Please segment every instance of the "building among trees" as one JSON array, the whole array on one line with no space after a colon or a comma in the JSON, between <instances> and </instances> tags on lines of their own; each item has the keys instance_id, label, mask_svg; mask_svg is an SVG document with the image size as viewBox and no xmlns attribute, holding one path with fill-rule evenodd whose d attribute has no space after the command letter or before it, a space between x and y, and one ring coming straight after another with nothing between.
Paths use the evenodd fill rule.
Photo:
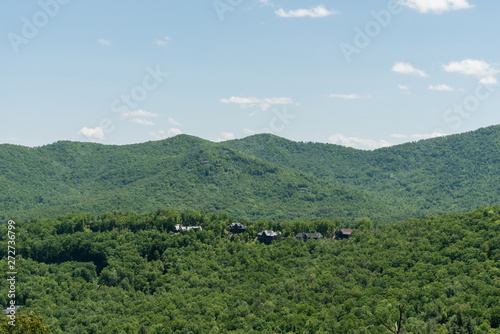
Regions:
<instances>
[{"instance_id":1,"label":"building among trees","mask_svg":"<svg viewBox=\"0 0 500 334\"><path fill-rule=\"evenodd\" d=\"M335 239L339 240L343 239L347 239L351 237L352 235L353 230L351 229L337 229L335 232Z\"/></svg>"},{"instance_id":2,"label":"building among trees","mask_svg":"<svg viewBox=\"0 0 500 334\"><path fill-rule=\"evenodd\" d=\"M302 240L306 241L310 239L322 239L323 237L324 236L320 233L299 233L294 237L298 240Z\"/></svg>"},{"instance_id":3,"label":"building among trees","mask_svg":"<svg viewBox=\"0 0 500 334\"><path fill-rule=\"evenodd\" d=\"M261 242L268 244L272 243L272 241L277 240L281 232L275 232L271 230L263 230L257 234L257 239Z\"/></svg>"}]
</instances>

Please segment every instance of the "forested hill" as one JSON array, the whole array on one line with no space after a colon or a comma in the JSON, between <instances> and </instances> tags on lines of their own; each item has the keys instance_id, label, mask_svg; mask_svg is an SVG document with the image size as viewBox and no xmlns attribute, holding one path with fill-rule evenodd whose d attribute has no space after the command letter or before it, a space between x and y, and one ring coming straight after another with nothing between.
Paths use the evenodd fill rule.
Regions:
<instances>
[{"instance_id":1,"label":"forested hill","mask_svg":"<svg viewBox=\"0 0 500 334\"><path fill-rule=\"evenodd\" d=\"M224 214L206 214L189 211L160 210L144 214L116 212L98 215L80 214L50 219L16 222L16 300L24 314L34 311L50 325L54 334L70 333L95 334L124 333L171 334L242 333L340 333L381 334L388 333L379 320L391 325L398 319L398 304L405 304L402 333L472 334L481 333L500 334L500 207L487 207L468 213L428 217L393 223L374 223L364 219L346 225L336 220L271 222L267 221L247 222L247 231L236 235L229 233L228 225L236 219ZM7 255L5 251L0 259L0 305L8 306ZM282 232L281 238L268 245L255 241L256 234L264 228ZM173 226L178 223L203 225L203 230L169 233ZM347 240L332 240L333 232L340 227L353 228L353 236ZM293 238L298 232L321 232L325 239L304 241ZM0 248L7 249L7 225L0 227Z\"/></svg>"},{"instance_id":2,"label":"forested hill","mask_svg":"<svg viewBox=\"0 0 500 334\"><path fill-rule=\"evenodd\" d=\"M0 145L0 211L3 219L41 217L54 217L60 214L83 212L105 212L111 210L130 210L145 212L161 208L197 209L212 212L225 211L239 218L257 219L261 218L290 219L321 217L354 217L371 216L382 217L387 208L382 202L357 190L276 164L259 159L220 144L185 135L181 135L167 140L124 146L108 146L90 143L60 142L38 148L29 148L10 145Z\"/></svg>"},{"instance_id":3,"label":"forested hill","mask_svg":"<svg viewBox=\"0 0 500 334\"><path fill-rule=\"evenodd\" d=\"M160 208L197 209L209 212L227 212L238 218L259 219L304 219L344 217L349 218L367 217L394 221L410 217L449 212L464 212L480 206L499 203L500 195L500 126L494 126L468 133L427 140L371 151L365 151L329 144L295 142L267 134L251 136L241 140L215 143L187 135L181 135L160 141L132 145L114 146L91 143L62 142L35 148L0 144L0 219L42 217L54 217L63 213L90 212L98 213L117 209L145 212Z\"/></svg>"},{"instance_id":4,"label":"forested hill","mask_svg":"<svg viewBox=\"0 0 500 334\"><path fill-rule=\"evenodd\" d=\"M388 218L400 217L402 211L409 217L439 213L468 211L481 206L500 202L500 124L466 133L424 140L371 151L363 151L330 144L295 142L268 134L256 135L239 140L227 141L225 145L268 161L311 174L328 181L339 182L350 188L361 189L381 200L391 208L393 216Z\"/></svg>"}]
</instances>

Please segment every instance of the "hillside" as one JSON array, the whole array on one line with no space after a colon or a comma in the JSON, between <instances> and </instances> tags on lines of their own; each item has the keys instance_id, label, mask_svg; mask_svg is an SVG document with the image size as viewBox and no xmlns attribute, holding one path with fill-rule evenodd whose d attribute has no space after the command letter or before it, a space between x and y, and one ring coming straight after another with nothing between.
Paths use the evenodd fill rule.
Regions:
<instances>
[{"instance_id":1,"label":"hillside","mask_svg":"<svg viewBox=\"0 0 500 334\"><path fill-rule=\"evenodd\" d=\"M127 146L109 146L87 143L61 142L38 148L29 148L7 145L0 146L0 170L4 182L0 186L0 211L3 219L15 217L24 219L32 217L54 217L60 214L83 212L105 212L111 210L130 210L145 212L161 208L186 208L204 210L210 212L224 211L241 218L254 218L291 219L321 217L360 217L370 215L381 217L386 208L384 204L360 190L353 190L348 187L253 157L230 148L194 137L183 135L167 140Z\"/></svg>"},{"instance_id":2,"label":"hillside","mask_svg":"<svg viewBox=\"0 0 500 334\"><path fill-rule=\"evenodd\" d=\"M225 214L207 215L200 212L165 210L142 214L118 212L99 215L82 214L16 223L17 302L24 306L20 312L36 311L51 326L54 334L162 333L351 333L382 334L387 332L378 319L393 325L398 317L397 304L405 304L403 333L500 333L500 207L487 207L464 214L448 214L393 223L374 223L364 218L348 225L337 220L267 222L247 222L247 232L233 236L225 230L235 219ZM263 229L281 230L283 238L267 246L255 240L256 233ZM173 234L168 232L178 222L202 225L204 230ZM346 240L332 240L333 231L340 226L354 228L353 238ZM292 237L299 232L320 232L328 238L321 240L298 241ZM3 274L0 286L0 305L7 305L7 283ZM7 249L7 226L0 226L0 248ZM4 253L0 266L1 273L8 272Z\"/></svg>"},{"instance_id":3,"label":"hillside","mask_svg":"<svg viewBox=\"0 0 500 334\"><path fill-rule=\"evenodd\" d=\"M276 136L263 134L221 143L215 143L187 135L181 135L160 141L132 145L116 146L89 143L61 142L41 147L33 148L0 144L0 219L43 217L54 217L59 214L83 212L105 212L111 210L130 210L145 212L162 208L197 209L209 212L226 212L238 218L257 219L270 219L359 218L364 217L394 221L413 217L451 212L465 212L481 206L500 203L500 126L493 126L472 132L400 145L371 151L365 151L329 144L293 142Z\"/></svg>"},{"instance_id":4,"label":"hillside","mask_svg":"<svg viewBox=\"0 0 500 334\"><path fill-rule=\"evenodd\" d=\"M286 166L302 172L314 175L327 181L339 182L350 188L361 189L386 203L391 209L392 218L412 217L450 212L465 212L481 206L500 202L500 126L497 125L466 133L419 141L371 151L362 151L331 144L294 142L268 134L256 135L239 140L224 142L230 147L270 162Z\"/></svg>"}]
</instances>

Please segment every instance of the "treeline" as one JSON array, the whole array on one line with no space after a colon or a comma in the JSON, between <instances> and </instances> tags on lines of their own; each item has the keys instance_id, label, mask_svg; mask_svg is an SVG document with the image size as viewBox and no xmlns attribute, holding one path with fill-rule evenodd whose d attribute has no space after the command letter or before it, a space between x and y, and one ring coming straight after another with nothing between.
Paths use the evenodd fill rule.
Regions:
<instances>
[{"instance_id":1,"label":"treeline","mask_svg":"<svg viewBox=\"0 0 500 334\"><path fill-rule=\"evenodd\" d=\"M387 333L378 319L390 324L398 319L398 304L406 304L403 325L404 333L500 333L500 207L487 207L469 213L420 218L394 224L377 223L364 219L348 222L325 220L310 222L286 221L245 221L247 232L233 236L226 227L237 220L226 214L207 214L197 211L159 210L145 214L129 212L113 212L101 215L79 214L49 219L16 222L18 236L16 240L18 280L16 301L23 306L19 312L40 314L55 333L365 333ZM351 227L355 231L349 240L321 240L297 241L292 237L298 232L320 232L330 238L337 227ZM283 238L269 245L255 241L255 235L262 229L281 231ZM203 231L169 232L178 223L203 226ZM6 280L1 277L0 304L7 305ZM4 225L0 229L0 249L6 249L6 231ZM2 273L8 272L3 258L0 267Z\"/></svg>"}]
</instances>

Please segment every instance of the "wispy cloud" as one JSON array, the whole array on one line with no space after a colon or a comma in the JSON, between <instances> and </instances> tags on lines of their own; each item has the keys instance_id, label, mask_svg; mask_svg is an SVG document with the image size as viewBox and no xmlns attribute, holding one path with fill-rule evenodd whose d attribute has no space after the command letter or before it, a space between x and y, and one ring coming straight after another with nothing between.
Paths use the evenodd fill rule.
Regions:
<instances>
[{"instance_id":1,"label":"wispy cloud","mask_svg":"<svg viewBox=\"0 0 500 334\"><path fill-rule=\"evenodd\" d=\"M447 65L443 65L443 70L450 73L454 72L466 75L471 75L475 76L480 79L480 83L485 84L496 84L497 82L495 75L499 73L499 71L493 68L493 66L486 62L481 60L468 59L458 62L451 62Z\"/></svg>"},{"instance_id":2,"label":"wispy cloud","mask_svg":"<svg viewBox=\"0 0 500 334\"><path fill-rule=\"evenodd\" d=\"M174 125L179 126L182 124L178 122L171 117L168 117L169 124L170 123Z\"/></svg>"},{"instance_id":3,"label":"wispy cloud","mask_svg":"<svg viewBox=\"0 0 500 334\"><path fill-rule=\"evenodd\" d=\"M120 115L123 117L157 117L161 115L153 113L143 110L139 109L139 110L125 112L121 112Z\"/></svg>"},{"instance_id":4,"label":"wispy cloud","mask_svg":"<svg viewBox=\"0 0 500 334\"><path fill-rule=\"evenodd\" d=\"M215 142L219 142L224 141L235 139L235 134L230 132L221 132L220 135L220 137L215 140Z\"/></svg>"},{"instance_id":5,"label":"wispy cloud","mask_svg":"<svg viewBox=\"0 0 500 334\"><path fill-rule=\"evenodd\" d=\"M182 134L182 131L180 129L176 128L170 128L167 132L168 135L170 136L174 136Z\"/></svg>"},{"instance_id":6,"label":"wispy cloud","mask_svg":"<svg viewBox=\"0 0 500 334\"><path fill-rule=\"evenodd\" d=\"M427 88L430 90L441 91L450 91L450 92L455 90L454 88L449 86L445 84L440 84L438 85L431 85Z\"/></svg>"},{"instance_id":7,"label":"wispy cloud","mask_svg":"<svg viewBox=\"0 0 500 334\"><path fill-rule=\"evenodd\" d=\"M276 15L280 17L287 18L295 18L304 17L319 18L331 16L339 13L339 11L326 9L324 5L320 5L310 9L302 9L290 10L286 11L281 8L275 11Z\"/></svg>"},{"instance_id":8,"label":"wispy cloud","mask_svg":"<svg viewBox=\"0 0 500 334\"><path fill-rule=\"evenodd\" d=\"M236 97L232 96L234 97L220 99L220 102L227 104L230 103L238 104L245 109L249 107L252 108L257 105L264 111L268 109L272 105L281 105L292 104L294 103L292 99L288 97L277 97L267 98L245 97Z\"/></svg>"},{"instance_id":9,"label":"wispy cloud","mask_svg":"<svg viewBox=\"0 0 500 334\"><path fill-rule=\"evenodd\" d=\"M362 95L354 94L329 94L328 97L335 98L352 100L357 99L366 99L371 97L370 95L360 96Z\"/></svg>"},{"instance_id":10,"label":"wispy cloud","mask_svg":"<svg viewBox=\"0 0 500 334\"><path fill-rule=\"evenodd\" d=\"M403 134L391 134L390 138L391 136L391 138L404 139L409 137Z\"/></svg>"},{"instance_id":11,"label":"wispy cloud","mask_svg":"<svg viewBox=\"0 0 500 334\"><path fill-rule=\"evenodd\" d=\"M101 38L97 40L99 44L103 45L104 46L110 46L112 45L112 41L110 40L108 40Z\"/></svg>"},{"instance_id":12,"label":"wispy cloud","mask_svg":"<svg viewBox=\"0 0 500 334\"><path fill-rule=\"evenodd\" d=\"M168 36L166 36L161 39L157 39L155 42L156 45L161 46L165 46L169 44L172 40L172 38Z\"/></svg>"},{"instance_id":13,"label":"wispy cloud","mask_svg":"<svg viewBox=\"0 0 500 334\"><path fill-rule=\"evenodd\" d=\"M92 128L84 127L78 131L78 134L86 136L88 138L92 138L96 139L103 140L105 139L105 135L103 129L100 127Z\"/></svg>"},{"instance_id":14,"label":"wispy cloud","mask_svg":"<svg viewBox=\"0 0 500 334\"><path fill-rule=\"evenodd\" d=\"M411 64L403 62L397 62L391 69L392 71L397 73L410 75L414 75L422 77L428 77L428 75L423 71L414 67Z\"/></svg>"},{"instance_id":15,"label":"wispy cloud","mask_svg":"<svg viewBox=\"0 0 500 334\"><path fill-rule=\"evenodd\" d=\"M129 121L131 122L143 125L153 126L155 125L154 122L146 120L147 119L143 119L135 118L137 119L133 119Z\"/></svg>"},{"instance_id":16,"label":"wispy cloud","mask_svg":"<svg viewBox=\"0 0 500 334\"><path fill-rule=\"evenodd\" d=\"M467 9L475 7L473 5L469 4L467 0L402 0L399 2L403 5L408 7L421 13L434 13L438 14L442 13L446 11Z\"/></svg>"},{"instance_id":17,"label":"wispy cloud","mask_svg":"<svg viewBox=\"0 0 500 334\"><path fill-rule=\"evenodd\" d=\"M246 135L254 135L259 133L259 131L247 128L244 128L243 131Z\"/></svg>"},{"instance_id":18,"label":"wispy cloud","mask_svg":"<svg viewBox=\"0 0 500 334\"><path fill-rule=\"evenodd\" d=\"M176 128L172 128L167 131L166 131L162 129L157 131L149 132L149 135L158 140L159 140L174 136L181 134L182 134L182 130Z\"/></svg>"},{"instance_id":19,"label":"wispy cloud","mask_svg":"<svg viewBox=\"0 0 500 334\"><path fill-rule=\"evenodd\" d=\"M409 90L409 87L408 86L399 84L398 87L400 90L407 90L405 91Z\"/></svg>"},{"instance_id":20,"label":"wispy cloud","mask_svg":"<svg viewBox=\"0 0 500 334\"><path fill-rule=\"evenodd\" d=\"M391 138L402 139L419 140L428 139L439 137L446 136L448 135L444 133L434 132L435 133L423 134L414 134L410 135L398 134L393 134L392 133Z\"/></svg>"},{"instance_id":21,"label":"wispy cloud","mask_svg":"<svg viewBox=\"0 0 500 334\"><path fill-rule=\"evenodd\" d=\"M333 135L329 137L328 141L329 143L352 147L368 149L374 149L391 146L392 144L384 140L378 140L368 139L356 137L349 137L339 133Z\"/></svg>"},{"instance_id":22,"label":"wispy cloud","mask_svg":"<svg viewBox=\"0 0 500 334\"><path fill-rule=\"evenodd\" d=\"M275 5L268 0L258 0L259 3L264 5L267 6L272 6Z\"/></svg>"}]
</instances>

